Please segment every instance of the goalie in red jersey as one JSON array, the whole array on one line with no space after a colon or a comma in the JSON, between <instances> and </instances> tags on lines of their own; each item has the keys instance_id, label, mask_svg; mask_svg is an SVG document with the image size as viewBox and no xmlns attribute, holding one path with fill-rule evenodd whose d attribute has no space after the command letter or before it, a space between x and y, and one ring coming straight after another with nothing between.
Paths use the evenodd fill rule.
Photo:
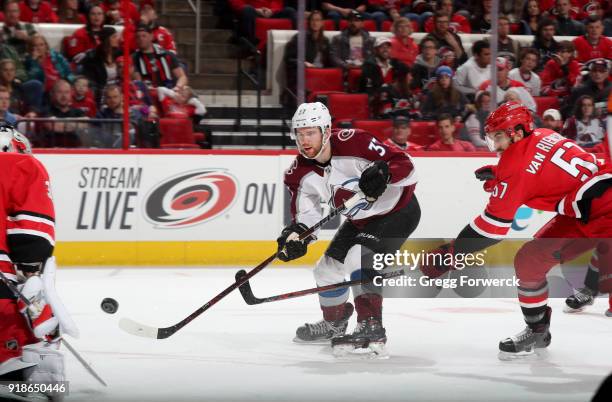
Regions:
<instances>
[{"instance_id":1,"label":"goalie in red jersey","mask_svg":"<svg viewBox=\"0 0 612 402\"><path fill-rule=\"evenodd\" d=\"M587 246L575 247L576 238L584 238L591 248L596 244L603 278L608 276L612 260L612 245L609 240L612 236L612 168L568 139L549 129L535 129L528 109L517 102L509 102L502 105L488 117L485 125L486 137L490 149L500 154L498 166L486 166L476 171L476 177L485 181L485 188L492 192L485 210L463 229L455 240L432 252L442 254L471 253L493 245L502 240L510 229L516 211L521 205L558 214L536 233L535 238L521 247L515 257L514 264L519 283L518 297L527 327L518 334L502 340L499 345L501 359L534 353L535 349L548 347L551 341L550 330L551 309L548 305L548 288L546 273L561 261L571 260L587 250ZM420 271L433 278L441 275L454 267L423 264ZM600 292L612 292L612 281L599 282Z\"/></svg>"}]
</instances>

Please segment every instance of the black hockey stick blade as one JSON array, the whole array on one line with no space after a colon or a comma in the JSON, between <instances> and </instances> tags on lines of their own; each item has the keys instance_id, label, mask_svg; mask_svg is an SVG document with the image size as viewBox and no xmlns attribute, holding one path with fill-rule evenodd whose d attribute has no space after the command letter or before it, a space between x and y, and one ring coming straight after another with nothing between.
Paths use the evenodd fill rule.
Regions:
<instances>
[{"instance_id":1,"label":"black hockey stick blade","mask_svg":"<svg viewBox=\"0 0 612 402\"><path fill-rule=\"evenodd\" d=\"M256 297L254 295L249 281L248 280L242 284L239 288L239 290L245 302L249 305L262 304L263 300ZM241 270L236 273L235 277L237 282L241 280L247 274L245 270Z\"/></svg>"}]
</instances>

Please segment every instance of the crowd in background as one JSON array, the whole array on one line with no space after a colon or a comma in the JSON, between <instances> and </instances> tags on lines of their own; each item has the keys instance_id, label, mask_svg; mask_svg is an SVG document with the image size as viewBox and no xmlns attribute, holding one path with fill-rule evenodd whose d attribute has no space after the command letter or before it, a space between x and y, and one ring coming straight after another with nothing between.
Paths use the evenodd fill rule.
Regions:
<instances>
[{"instance_id":1,"label":"crowd in background","mask_svg":"<svg viewBox=\"0 0 612 402\"><path fill-rule=\"evenodd\" d=\"M157 146L156 123L160 117L190 119L196 126L207 111L188 84L185 64L180 60L172 33L160 24L153 0L136 0L129 3L128 11L125 15L120 0L2 0L0 4L0 20L3 24L0 34L0 118L18 126L37 147L58 146L121 147L122 123L100 121L100 119L123 119L123 101L129 102L130 145ZM59 49L52 48L37 27L39 23L79 24L78 28L63 38ZM130 49L128 94L123 93L123 67L126 61L123 56L124 37ZM72 121L27 121L33 118L68 118ZM123 25L131 27L125 34L119 33ZM129 19L132 24L123 24Z\"/></svg>"},{"instance_id":2,"label":"crowd in background","mask_svg":"<svg viewBox=\"0 0 612 402\"><path fill-rule=\"evenodd\" d=\"M368 93L371 119L396 119L400 117L412 120L451 121L459 128L459 135L445 137L440 130L443 147L431 145L432 149L458 150L485 149L483 123L490 112L491 82L491 63L495 64L497 72L497 103L510 100L521 102L531 110L539 127L552 127L582 145L591 146L601 142L605 133L605 119L611 84L612 36L612 3L608 0L500 0L498 59L491 60L490 42L481 39L472 44L471 55L465 50L459 33L490 33L492 0L426 0L306 0L305 68L342 68L345 75L346 92ZM229 0L243 35L255 44L254 25L255 18L290 18L295 26L297 1L293 0ZM283 100L289 110L295 106L297 59L297 34L286 46L284 56L287 85ZM557 97L558 107L545 111L536 109L538 96ZM509 35L535 35L530 46L521 45ZM391 35L373 37L367 29L380 31L391 30ZM331 38L324 35L325 25L341 32ZM412 37L417 30L427 35L417 43ZM359 77L357 86L351 87L349 77L356 73ZM471 145L452 145L458 136ZM556 41L555 36L571 36L572 40ZM308 98L325 100L325 96L317 97L307 93Z\"/></svg>"}]
</instances>

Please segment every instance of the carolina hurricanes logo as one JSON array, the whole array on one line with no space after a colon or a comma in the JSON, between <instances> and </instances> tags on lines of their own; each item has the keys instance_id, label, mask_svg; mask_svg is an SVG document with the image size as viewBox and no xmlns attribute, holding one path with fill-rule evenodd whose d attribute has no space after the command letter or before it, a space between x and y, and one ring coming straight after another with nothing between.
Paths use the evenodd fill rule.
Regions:
<instances>
[{"instance_id":1,"label":"carolina hurricanes logo","mask_svg":"<svg viewBox=\"0 0 612 402\"><path fill-rule=\"evenodd\" d=\"M339 131L337 135L339 140L343 141L347 141L348 140L355 134L355 130L353 129L344 129L340 131Z\"/></svg>"},{"instance_id":2,"label":"carolina hurricanes logo","mask_svg":"<svg viewBox=\"0 0 612 402\"><path fill-rule=\"evenodd\" d=\"M144 209L146 218L160 228L172 228L192 226L215 218L224 212L232 205L237 193L237 183L235 178L221 169L201 170L184 173L170 178L159 184L151 190L145 199Z\"/></svg>"}]
</instances>

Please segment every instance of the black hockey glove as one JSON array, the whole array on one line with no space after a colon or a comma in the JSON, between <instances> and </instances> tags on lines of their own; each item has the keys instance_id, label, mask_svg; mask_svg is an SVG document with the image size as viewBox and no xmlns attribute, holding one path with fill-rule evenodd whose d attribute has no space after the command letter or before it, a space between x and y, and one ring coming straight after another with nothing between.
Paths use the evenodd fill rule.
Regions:
<instances>
[{"instance_id":1,"label":"black hockey glove","mask_svg":"<svg viewBox=\"0 0 612 402\"><path fill-rule=\"evenodd\" d=\"M280 236L277 239L278 246L277 257L282 261L287 262L301 257L305 255L307 251L307 245L312 239L311 237L302 241L298 240L296 235L300 235L308 229L308 227L302 223L292 223L292 224L283 229ZM293 238L288 240L289 236Z\"/></svg>"},{"instance_id":2,"label":"black hockey glove","mask_svg":"<svg viewBox=\"0 0 612 402\"><path fill-rule=\"evenodd\" d=\"M367 168L363 171L359 180L359 187L366 197L375 199L383 194L390 179L389 168L385 161L380 160L374 162Z\"/></svg>"}]
</instances>

